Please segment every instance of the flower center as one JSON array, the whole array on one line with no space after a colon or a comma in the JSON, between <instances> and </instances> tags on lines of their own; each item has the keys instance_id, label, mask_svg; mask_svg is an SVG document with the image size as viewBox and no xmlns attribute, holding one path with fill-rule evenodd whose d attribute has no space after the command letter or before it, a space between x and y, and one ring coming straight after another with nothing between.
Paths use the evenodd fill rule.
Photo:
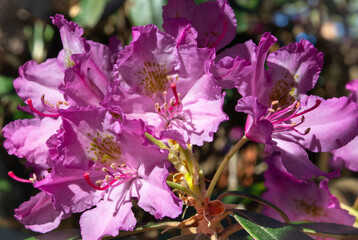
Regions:
<instances>
[{"instance_id":1,"label":"flower center","mask_svg":"<svg viewBox=\"0 0 358 240\"><path fill-rule=\"evenodd\" d=\"M91 160L96 163L108 165L113 163L117 163L119 160L121 156L121 150L116 141L114 136L108 133L103 135L99 134L97 131L94 137L91 133L87 133L88 136L92 138L92 141L89 146L86 147L87 153L88 153Z\"/></svg>"},{"instance_id":2,"label":"flower center","mask_svg":"<svg viewBox=\"0 0 358 240\"><path fill-rule=\"evenodd\" d=\"M176 84L175 82L172 82L170 86L171 89L173 93L173 97L167 103L167 99L166 97L167 93L168 92L164 91L163 92L164 103L161 105L158 103L155 104L155 111L168 121L168 122L172 120L176 115L178 113L183 109L183 105L180 98L180 93L177 93Z\"/></svg>"},{"instance_id":3,"label":"flower center","mask_svg":"<svg viewBox=\"0 0 358 240\"><path fill-rule=\"evenodd\" d=\"M273 101L270 108L267 111L266 115L261 118L268 120L272 123L274 129L273 132L279 132L288 130L292 130L302 135L308 134L311 128L307 128L303 133L298 131L296 127L302 124L305 120L304 114L311 111L315 109L319 106L321 102L320 100L316 100L316 104L312 107L301 112L299 112L301 105L299 101L295 101L287 107L283 109L280 107L274 107L280 102L276 101ZM298 117L301 117L298 123L294 119Z\"/></svg>"},{"instance_id":4,"label":"flower center","mask_svg":"<svg viewBox=\"0 0 358 240\"><path fill-rule=\"evenodd\" d=\"M137 171L124 163L120 165L119 166L113 163L110 166L111 170L105 167L102 168L102 171L106 174L104 178L96 181L95 184L90 180L88 171L87 173L86 171L83 176L88 184L92 187L97 190L105 190L109 188L110 187L116 187L132 179L137 176Z\"/></svg>"},{"instance_id":5,"label":"flower center","mask_svg":"<svg viewBox=\"0 0 358 240\"><path fill-rule=\"evenodd\" d=\"M317 206L313 201L313 203L309 203L302 199L296 200L298 199L293 199L294 203L295 202L297 210L298 210L301 212L303 212L311 216L317 217L322 216L326 215L325 214L322 208L322 207Z\"/></svg>"},{"instance_id":6,"label":"flower center","mask_svg":"<svg viewBox=\"0 0 358 240\"><path fill-rule=\"evenodd\" d=\"M165 62L164 64L159 64L154 61L146 61L148 62L144 62L144 67L135 74L140 80L140 84L139 85L141 88L144 94L150 97L154 97L157 93L162 93L167 87L169 81L167 77L168 73Z\"/></svg>"},{"instance_id":7,"label":"flower center","mask_svg":"<svg viewBox=\"0 0 358 240\"><path fill-rule=\"evenodd\" d=\"M270 98L271 102L277 101L280 102L273 107L286 107L296 100L297 87L297 83L294 81L289 81L287 80L288 76L287 72L283 79L276 81L270 93Z\"/></svg>"}]
</instances>

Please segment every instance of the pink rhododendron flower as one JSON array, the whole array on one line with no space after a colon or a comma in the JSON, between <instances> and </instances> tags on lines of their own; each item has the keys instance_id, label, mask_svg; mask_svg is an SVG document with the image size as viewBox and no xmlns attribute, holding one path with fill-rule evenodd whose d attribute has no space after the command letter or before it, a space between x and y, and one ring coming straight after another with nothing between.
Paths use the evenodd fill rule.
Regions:
<instances>
[{"instance_id":1,"label":"pink rhododendron flower","mask_svg":"<svg viewBox=\"0 0 358 240\"><path fill-rule=\"evenodd\" d=\"M333 157L333 161L338 162L344 162L346 168L353 171L358 171L358 137L355 137L354 139L344 146L338 149L332 151ZM358 104L358 80L353 80L346 85L346 88L351 91L351 93L349 97ZM358 126L358 119L357 122L356 129Z\"/></svg>"},{"instance_id":2,"label":"pink rhododendron flower","mask_svg":"<svg viewBox=\"0 0 358 240\"><path fill-rule=\"evenodd\" d=\"M102 99L106 90L107 85L112 81L113 77L112 67L115 61L117 52L121 49L120 44L113 39L110 47L81 38L83 33L83 29L73 22L69 22L61 15L58 14L52 18L53 22L59 29L64 49L59 53L58 58L48 59L46 62L39 64L33 61L29 61L19 68L19 77L14 80L14 87L18 94L24 101L28 103L27 111L32 112L36 118L29 120L18 120L9 124L3 128L3 132L6 139L4 145L10 154L14 154L21 158L26 158L29 164L47 164L49 157L48 148L45 141L60 128L61 120L57 118L60 116L59 109L65 109L72 105L81 106L98 105Z\"/></svg>"},{"instance_id":3,"label":"pink rhododendron flower","mask_svg":"<svg viewBox=\"0 0 358 240\"><path fill-rule=\"evenodd\" d=\"M329 192L327 179L323 179L318 186L316 184L313 179L307 182L299 180L286 173L281 171L273 166L271 166L265 173L265 185L268 191L264 193L263 198L277 206L286 213L290 220L298 222L302 221L317 222L325 222L342 224L352 226L355 221L355 217L351 216L346 210L341 209L338 200ZM281 221L281 216L272 208L265 208L264 213L265 214ZM275 158L280 158L280 155L276 154Z\"/></svg>"},{"instance_id":4,"label":"pink rhododendron flower","mask_svg":"<svg viewBox=\"0 0 358 240\"><path fill-rule=\"evenodd\" d=\"M234 13L227 0L207 1L197 6L193 0L169 0L167 5L163 7L163 27L165 31L173 36L176 40L178 45L189 43L197 44L198 47L206 47L218 50L224 47L232 41L236 34L236 18Z\"/></svg>"},{"instance_id":5,"label":"pink rhododendron flower","mask_svg":"<svg viewBox=\"0 0 358 240\"><path fill-rule=\"evenodd\" d=\"M243 68L240 81L235 82L240 94L244 97L237 102L236 111L246 112L248 116L245 128L246 135L250 140L266 144L266 152L270 153L277 151L281 153L283 166L298 178L307 180L313 176L330 176L311 163L305 149L316 152L327 151L343 146L358 134L357 121L358 109L355 103L345 97L325 100L316 96L306 96L306 92L312 89L316 82L323 63L323 55L316 50L308 41L302 40L298 43L290 44L266 56L269 48L277 39L265 32L258 47L254 48L252 46L246 51L255 50L251 55L251 64ZM268 70L264 69L266 63Z\"/></svg>"},{"instance_id":6,"label":"pink rhododendron flower","mask_svg":"<svg viewBox=\"0 0 358 240\"><path fill-rule=\"evenodd\" d=\"M227 118L222 109L224 97L219 86L215 82L209 70L215 55L213 50L205 48L198 48L193 45L182 45L177 47L175 40L172 36L160 31L153 25L133 28L133 41L120 52L115 69L119 79L112 85L103 105L112 110L120 108L129 119L141 119L154 128L157 137L168 137L178 141L200 145L205 141L212 141L214 132L216 132L219 124Z\"/></svg>"},{"instance_id":7,"label":"pink rhododendron flower","mask_svg":"<svg viewBox=\"0 0 358 240\"><path fill-rule=\"evenodd\" d=\"M157 218L161 218L165 216L175 218L181 213L182 202L176 198L166 183L168 172L167 168L169 164L166 160L168 153L153 146L145 146L144 125L141 120L123 120L117 119L109 112L102 108L89 107L84 109L72 107L60 113L63 120L62 127L58 134L49 142L54 163L54 168L46 178L36 183L35 187L47 192L53 196L55 208L67 212L79 212L86 211L82 215L80 221L82 235L83 239L99 239L105 235L118 236L118 230L132 230L135 226L136 220L132 211L132 204L131 199L137 199L139 206L153 215Z\"/></svg>"}]
</instances>

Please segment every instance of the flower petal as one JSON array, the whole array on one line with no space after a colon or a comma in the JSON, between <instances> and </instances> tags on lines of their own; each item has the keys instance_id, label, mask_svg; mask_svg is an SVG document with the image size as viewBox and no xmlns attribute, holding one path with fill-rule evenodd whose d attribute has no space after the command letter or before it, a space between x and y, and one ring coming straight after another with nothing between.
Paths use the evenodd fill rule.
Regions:
<instances>
[{"instance_id":1,"label":"flower petal","mask_svg":"<svg viewBox=\"0 0 358 240\"><path fill-rule=\"evenodd\" d=\"M31 230L36 232L45 233L50 231L58 227L62 218L69 217L62 211L55 211L52 205L51 195L44 192L40 192L34 196L30 198L30 200L23 203L18 208L14 210L15 212L15 218L25 225L25 227Z\"/></svg>"}]
</instances>

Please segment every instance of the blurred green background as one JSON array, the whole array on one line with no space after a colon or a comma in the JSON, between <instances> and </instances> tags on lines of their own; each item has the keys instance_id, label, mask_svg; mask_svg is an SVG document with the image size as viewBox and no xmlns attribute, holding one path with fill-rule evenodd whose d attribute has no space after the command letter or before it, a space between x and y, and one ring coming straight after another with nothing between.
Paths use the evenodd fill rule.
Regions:
<instances>
[{"instance_id":1,"label":"blurred green background","mask_svg":"<svg viewBox=\"0 0 358 240\"><path fill-rule=\"evenodd\" d=\"M68 19L76 22L85 29L85 38L103 43L107 43L110 36L117 36L125 45L131 41L131 26L143 25L151 23L161 26L162 7L167 1L161 0L0 0L0 128L13 120L29 116L17 110L17 105L24 105L13 89L12 82L18 75L18 67L31 59L41 62L48 58L56 57L62 47L60 37L56 27L52 26L49 17L61 12ZM271 32L280 40L271 50L275 50L284 45L304 38L308 40L324 53L325 64L319 80L312 93L328 98L346 95L345 84L349 81L358 77L358 0L298 0L294 1L276 0L229 0L230 4L235 11L238 24L236 37L231 45L251 39L257 43L263 32ZM31 186L13 181L7 177L7 172L11 170L21 177L27 178L30 171L24 165L24 161L8 155L4 148L0 148L0 239L22 239L35 235L27 230L13 218L13 210L36 193ZM240 132L245 119L242 115L235 113L234 108L239 95L233 91L228 91L225 109L232 119L222 124L213 143L206 144L195 152L208 178L212 175L219 161ZM236 171L228 171L219 182L218 190L227 188L228 183L231 190L248 186L251 192L260 193L264 189L262 183L262 171L266 168L259 157L262 147L250 143L235 160ZM343 178L333 182L330 189L345 203L352 206L358 194L357 174L344 170L342 174ZM331 169L329 153L311 155L312 159L322 168L327 171ZM78 215L62 223L61 228L73 228L78 226ZM156 239L156 233L141 236L141 238ZM138 214L138 218L145 218L143 215ZM198 4L204 0L196 0ZM1 144L5 140L1 137Z\"/></svg>"}]
</instances>

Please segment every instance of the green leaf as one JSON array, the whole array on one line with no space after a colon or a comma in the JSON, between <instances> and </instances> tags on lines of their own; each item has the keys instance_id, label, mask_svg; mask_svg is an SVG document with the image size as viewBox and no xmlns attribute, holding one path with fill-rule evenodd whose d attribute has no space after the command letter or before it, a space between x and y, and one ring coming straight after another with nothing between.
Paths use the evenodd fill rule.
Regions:
<instances>
[{"instance_id":1,"label":"green leaf","mask_svg":"<svg viewBox=\"0 0 358 240\"><path fill-rule=\"evenodd\" d=\"M13 85L13 78L5 76L0 75L0 95L5 94L11 93L14 90Z\"/></svg>"},{"instance_id":2,"label":"green leaf","mask_svg":"<svg viewBox=\"0 0 358 240\"><path fill-rule=\"evenodd\" d=\"M79 9L77 15L72 18L72 20L79 24L80 26L85 27L93 27L97 24L101 17L105 8L106 4L108 0L81 0L79 4Z\"/></svg>"},{"instance_id":3,"label":"green leaf","mask_svg":"<svg viewBox=\"0 0 358 240\"><path fill-rule=\"evenodd\" d=\"M218 196L217 200L221 200L227 196L235 196L243 198L250 199L257 202L261 204L272 208L278 212L287 223L289 223L289 219L285 213L280 209L274 205L264 199L252 194L247 192L235 191L228 191L230 192L225 192Z\"/></svg>"},{"instance_id":4,"label":"green leaf","mask_svg":"<svg viewBox=\"0 0 358 240\"><path fill-rule=\"evenodd\" d=\"M295 226L299 227L305 232L308 234L316 236L320 236L328 238L332 238L348 240L354 240L358 239L358 229L350 226L332 223L298 223L300 224L295 224Z\"/></svg>"},{"instance_id":5,"label":"green leaf","mask_svg":"<svg viewBox=\"0 0 358 240\"><path fill-rule=\"evenodd\" d=\"M285 224L264 215L242 210L235 209L234 212L234 217L249 234L257 240L282 240L293 239L308 240L312 240L312 238L302 232L293 226Z\"/></svg>"},{"instance_id":6,"label":"green leaf","mask_svg":"<svg viewBox=\"0 0 358 240\"><path fill-rule=\"evenodd\" d=\"M165 1L163 0L129 0L129 4L130 8L129 13L129 17L132 24L132 25L137 26L145 25L150 24L154 24L160 28L163 22L162 17L162 7L165 3Z\"/></svg>"}]
</instances>

